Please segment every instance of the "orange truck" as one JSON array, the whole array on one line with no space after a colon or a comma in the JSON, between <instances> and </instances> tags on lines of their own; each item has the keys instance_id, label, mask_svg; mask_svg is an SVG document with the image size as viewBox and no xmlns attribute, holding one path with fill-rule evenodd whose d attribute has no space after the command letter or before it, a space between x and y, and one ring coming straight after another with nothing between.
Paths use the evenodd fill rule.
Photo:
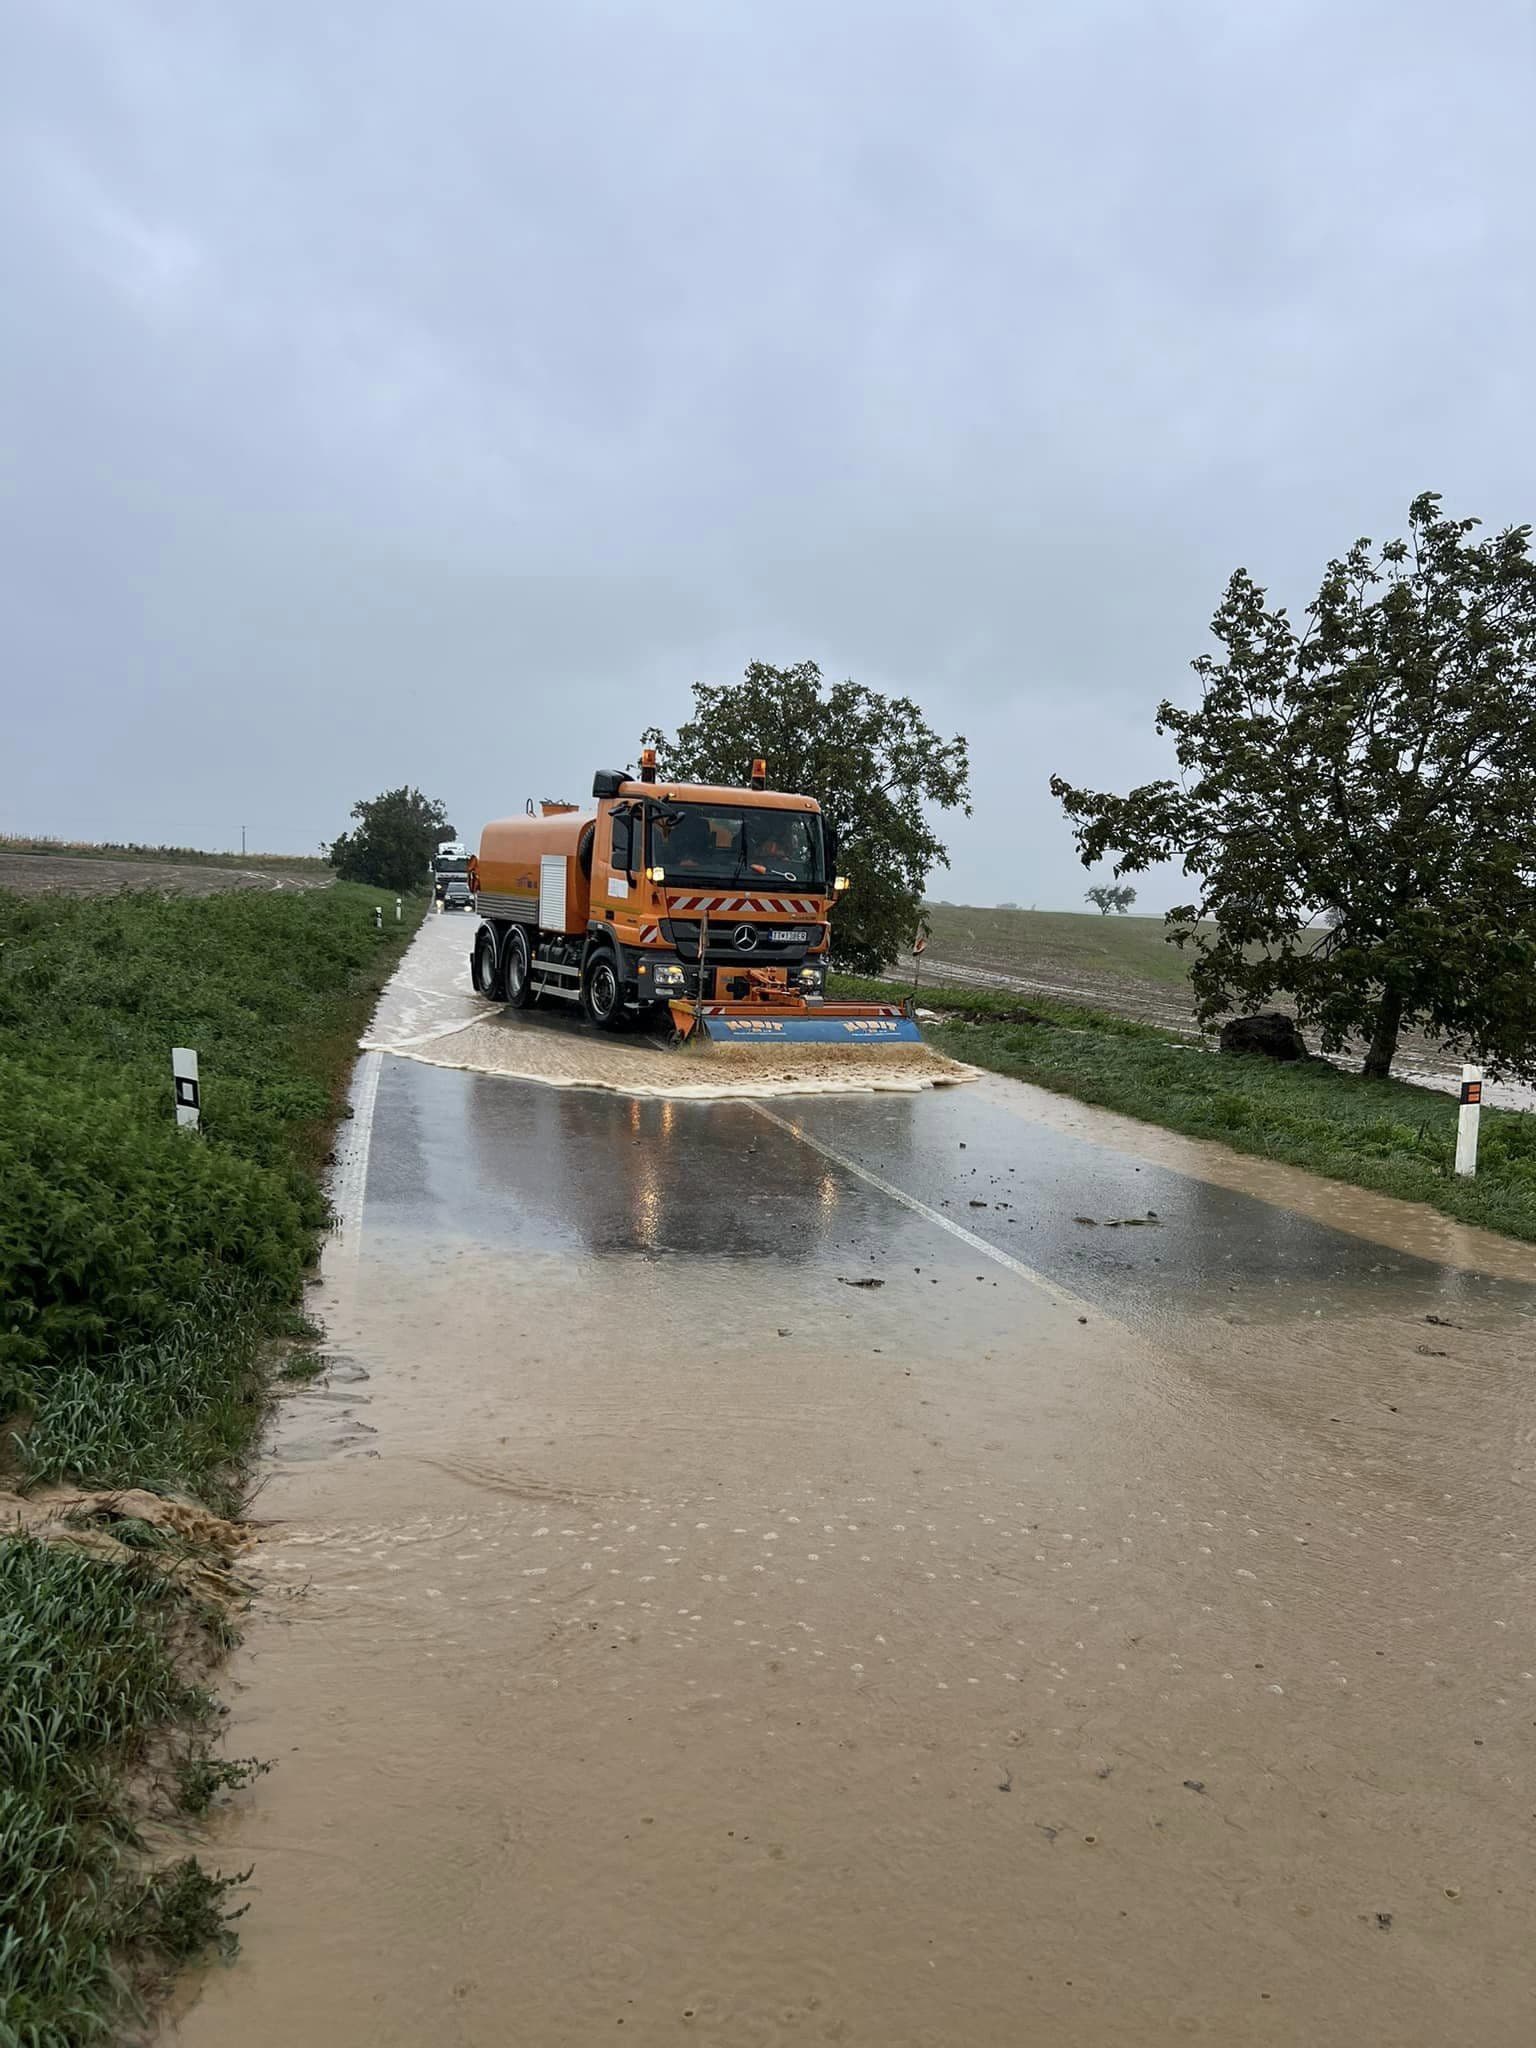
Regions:
<instances>
[{"instance_id":1,"label":"orange truck","mask_svg":"<svg viewBox=\"0 0 1536 2048\"><path fill-rule=\"evenodd\" d=\"M670 1021L684 1037L696 1032L721 1041L895 1043L919 1039L910 1003L830 1001L825 994L831 912L845 884L835 873L837 840L814 798L768 790L765 762L756 760L746 788L658 782L654 750L644 751L639 775L603 770L594 777L592 810L551 804L485 827L468 873L482 919L471 956L472 983L481 997L519 1009L544 1001L579 1004L589 1022L606 1031Z\"/></svg>"}]
</instances>

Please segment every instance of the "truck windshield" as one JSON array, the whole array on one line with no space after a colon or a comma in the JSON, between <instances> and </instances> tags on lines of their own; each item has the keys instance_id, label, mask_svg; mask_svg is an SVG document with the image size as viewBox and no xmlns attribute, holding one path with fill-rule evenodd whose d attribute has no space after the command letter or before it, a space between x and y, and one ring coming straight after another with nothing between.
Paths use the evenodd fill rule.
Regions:
<instances>
[{"instance_id":1,"label":"truck windshield","mask_svg":"<svg viewBox=\"0 0 1536 2048\"><path fill-rule=\"evenodd\" d=\"M776 882L819 892L824 888L820 820L817 814L764 807L669 804L656 806L652 813L650 861L668 876L720 882Z\"/></svg>"}]
</instances>

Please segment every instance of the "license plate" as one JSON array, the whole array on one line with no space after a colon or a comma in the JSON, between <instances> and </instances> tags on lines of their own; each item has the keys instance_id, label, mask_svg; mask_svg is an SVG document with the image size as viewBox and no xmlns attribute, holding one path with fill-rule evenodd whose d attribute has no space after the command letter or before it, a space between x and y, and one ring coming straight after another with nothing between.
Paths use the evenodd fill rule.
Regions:
<instances>
[{"instance_id":1,"label":"license plate","mask_svg":"<svg viewBox=\"0 0 1536 2048\"><path fill-rule=\"evenodd\" d=\"M771 933L772 939L778 942L787 943L803 943L807 941L809 935L805 929L786 929L774 928Z\"/></svg>"}]
</instances>

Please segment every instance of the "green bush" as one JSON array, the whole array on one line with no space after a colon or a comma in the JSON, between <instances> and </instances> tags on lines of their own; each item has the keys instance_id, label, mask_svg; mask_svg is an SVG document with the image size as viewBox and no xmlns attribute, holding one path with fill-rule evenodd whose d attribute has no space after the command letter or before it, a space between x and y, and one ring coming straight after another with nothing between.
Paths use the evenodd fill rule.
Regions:
<instances>
[{"instance_id":1,"label":"green bush","mask_svg":"<svg viewBox=\"0 0 1536 2048\"><path fill-rule=\"evenodd\" d=\"M45 1388L50 1370L91 1364L113 1349L157 1337L202 1295L212 1273L224 1269L247 1280L251 1297L277 1303L290 1297L300 1281L309 1224L285 1177L215 1142L200 1141L150 1114L131 1088L118 1093L109 1073L96 1086L0 1057L0 1157L4 1157L6 1192L0 1242L0 1409L32 1404Z\"/></svg>"},{"instance_id":2,"label":"green bush","mask_svg":"<svg viewBox=\"0 0 1536 2048\"><path fill-rule=\"evenodd\" d=\"M406 933L372 926L373 893L343 886L311 893L246 893L185 902L147 894L88 901L0 897L0 1171L7 1195L0 1217L0 1413L34 1417L27 1463L35 1473L75 1470L120 1482L152 1474L160 1486L214 1484L214 1458L237 1449L226 1394L243 1384L259 1319L291 1302L327 1212L314 1169L367 1004ZM168 1059L173 1044L197 1048L202 1079L203 1129L187 1134L174 1124ZM200 1429L183 1404L192 1389L211 1426Z\"/></svg>"},{"instance_id":3,"label":"green bush","mask_svg":"<svg viewBox=\"0 0 1536 2048\"><path fill-rule=\"evenodd\" d=\"M193 1492L226 1513L234 1509L240 1464L264 1413L268 1338L314 1333L295 1313L301 1274L327 1216L317 1172L360 1029L409 928L373 929L374 892L340 886L307 894L246 894L187 901L147 895L84 902L0 897L0 1418L4 1477ZM133 1866L134 1812L122 1773L148 1762L147 1733L171 1721L184 1726L190 1746L170 1795L196 1811L251 1768L212 1760L198 1731L211 1702L179 1675L178 1653L198 1630L217 1648L233 1634L228 1617L201 1606L161 1570L169 1541L147 1523L120 1522L114 1531L135 1557L119 1563L16 1537L0 1537L0 2048L78 2048L112 2038L133 2002L123 1969L231 1947L230 1877L208 1874L192 1857L147 1875ZM203 1129L177 1129L169 1079L173 1044L200 1053Z\"/></svg>"}]
</instances>

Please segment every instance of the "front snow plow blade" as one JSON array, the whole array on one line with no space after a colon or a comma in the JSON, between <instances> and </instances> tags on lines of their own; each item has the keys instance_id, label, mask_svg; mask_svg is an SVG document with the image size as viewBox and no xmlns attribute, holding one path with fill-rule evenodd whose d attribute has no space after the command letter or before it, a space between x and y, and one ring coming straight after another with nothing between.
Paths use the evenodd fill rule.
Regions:
<instances>
[{"instance_id":1,"label":"front snow plow blade","mask_svg":"<svg viewBox=\"0 0 1536 2048\"><path fill-rule=\"evenodd\" d=\"M674 1023L682 1038L703 1037L713 1042L771 1046L800 1043L883 1046L923 1043L910 1002L841 1002L797 998L790 1002L752 1001L674 1001L670 1006Z\"/></svg>"}]
</instances>

